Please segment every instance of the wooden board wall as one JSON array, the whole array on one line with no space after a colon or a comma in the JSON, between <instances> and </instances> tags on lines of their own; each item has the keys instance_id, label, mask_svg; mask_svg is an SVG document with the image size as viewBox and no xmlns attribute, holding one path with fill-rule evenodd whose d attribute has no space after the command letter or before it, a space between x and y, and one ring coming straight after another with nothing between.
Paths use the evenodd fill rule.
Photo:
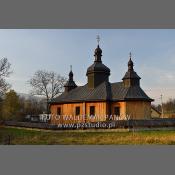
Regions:
<instances>
[{"instance_id":1,"label":"wooden board wall","mask_svg":"<svg viewBox=\"0 0 175 175\"><path fill-rule=\"evenodd\" d=\"M75 122L73 123L83 122L87 121L85 122L92 121L90 122L97 121L105 121L106 119L106 102L94 102L90 103L77 103L65 104L55 105L51 105L51 112L52 116L51 121L52 124L63 123L70 123ZM95 106L95 111L96 117L89 117L90 115L90 106ZM63 115L64 116L64 120L62 116L58 121L55 116L57 115L57 108L60 107L61 109L61 115ZM79 106L80 108L80 116L75 116L75 108ZM68 116L67 119L69 118L70 119L65 121L66 117L65 116ZM72 120L70 116L74 116L72 118ZM83 116L86 115L86 118Z\"/></svg>"},{"instance_id":2,"label":"wooden board wall","mask_svg":"<svg viewBox=\"0 0 175 175\"><path fill-rule=\"evenodd\" d=\"M51 114L54 116L51 118L51 122L52 124L65 123L73 123L86 122L105 121L107 116L112 115L114 115L114 107L118 106L119 108L120 106L120 117L121 121L126 119L126 115L131 115L131 118L136 119L147 119L151 118L151 104L150 102L136 101L137 102L131 101L133 102L115 102L111 103L105 102L96 102L76 103L65 104L55 105L51 105ZM90 106L95 106L95 113L96 117L94 118L89 117L90 115ZM59 117L59 121L55 116L57 113L57 108L61 106L61 114L65 116L60 118ZM75 116L75 108L79 106L80 108L80 116ZM73 117L71 119L70 115L71 116ZM64 117L66 116L69 118Z\"/></svg>"},{"instance_id":3,"label":"wooden board wall","mask_svg":"<svg viewBox=\"0 0 175 175\"><path fill-rule=\"evenodd\" d=\"M151 117L151 102L137 101L136 102L132 101L133 102L126 102L126 116L127 114L132 116L131 117L131 118L136 119L150 119Z\"/></svg>"},{"instance_id":4,"label":"wooden board wall","mask_svg":"<svg viewBox=\"0 0 175 175\"><path fill-rule=\"evenodd\" d=\"M120 107L120 118L121 120L125 120L126 112L126 102L113 102L111 106L111 114L114 115L115 114L114 111L115 106L116 107Z\"/></svg>"}]
</instances>

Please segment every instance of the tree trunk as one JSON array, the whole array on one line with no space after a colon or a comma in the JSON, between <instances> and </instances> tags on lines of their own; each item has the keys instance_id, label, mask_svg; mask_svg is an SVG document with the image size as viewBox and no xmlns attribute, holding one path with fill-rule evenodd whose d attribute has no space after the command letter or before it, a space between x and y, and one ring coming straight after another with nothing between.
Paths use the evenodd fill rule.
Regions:
<instances>
[{"instance_id":1,"label":"tree trunk","mask_svg":"<svg viewBox=\"0 0 175 175\"><path fill-rule=\"evenodd\" d=\"M47 101L46 104L47 102L46 106L47 114L50 114L50 106L48 102L49 102L49 99L47 97Z\"/></svg>"}]
</instances>

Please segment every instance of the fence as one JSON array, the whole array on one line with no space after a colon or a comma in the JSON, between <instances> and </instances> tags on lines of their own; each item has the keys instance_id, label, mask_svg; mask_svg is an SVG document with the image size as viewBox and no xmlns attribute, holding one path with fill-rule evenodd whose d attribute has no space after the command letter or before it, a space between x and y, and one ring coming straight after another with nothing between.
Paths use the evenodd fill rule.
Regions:
<instances>
[{"instance_id":1,"label":"fence","mask_svg":"<svg viewBox=\"0 0 175 175\"><path fill-rule=\"evenodd\" d=\"M153 119L149 120L127 120L109 121L100 122L88 123L82 123L68 124L54 125L46 123L38 123L22 122L10 121L6 121L3 123L7 126L22 127L30 128L45 129L57 130L78 129L102 129L106 128L110 129L121 128L150 128L169 127L175 127L175 119Z\"/></svg>"}]
</instances>

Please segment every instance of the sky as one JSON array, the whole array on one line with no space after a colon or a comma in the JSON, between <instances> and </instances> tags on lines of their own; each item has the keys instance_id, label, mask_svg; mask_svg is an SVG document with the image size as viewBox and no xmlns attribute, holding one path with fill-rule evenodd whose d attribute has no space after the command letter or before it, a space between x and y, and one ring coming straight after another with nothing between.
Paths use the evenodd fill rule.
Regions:
<instances>
[{"instance_id":1,"label":"sky","mask_svg":"<svg viewBox=\"0 0 175 175\"><path fill-rule=\"evenodd\" d=\"M129 52L132 52L132 59L134 63L134 69L141 78L141 87L151 98L155 99L156 104L160 103L160 96L162 93L164 102L171 98L175 98L175 29L53 29L0 29L0 58L7 57L11 65L13 72L7 80L12 86L13 89L19 93L30 93L31 88L27 82L37 70L43 70L54 71L62 75L67 77L70 70L70 65L72 65L74 74L74 79L77 85L83 85L87 83L86 72L87 68L94 62L94 51L97 46L96 36L100 34L100 46L103 51L103 55L102 59L103 63L109 67L111 71L110 82L120 82L127 70L127 63L129 59Z\"/></svg>"}]
</instances>

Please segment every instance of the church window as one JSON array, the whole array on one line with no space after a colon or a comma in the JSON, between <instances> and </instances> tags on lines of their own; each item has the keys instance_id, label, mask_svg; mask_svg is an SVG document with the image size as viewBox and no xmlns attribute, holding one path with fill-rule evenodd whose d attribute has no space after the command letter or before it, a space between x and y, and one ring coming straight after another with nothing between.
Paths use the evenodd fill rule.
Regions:
<instances>
[{"instance_id":1,"label":"church window","mask_svg":"<svg viewBox=\"0 0 175 175\"><path fill-rule=\"evenodd\" d=\"M94 116L95 114L95 106L90 106L90 116Z\"/></svg>"},{"instance_id":2,"label":"church window","mask_svg":"<svg viewBox=\"0 0 175 175\"><path fill-rule=\"evenodd\" d=\"M57 110L57 115L61 115L61 107L58 107Z\"/></svg>"},{"instance_id":3,"label":"church window","mask_svg":"<svg viewBox=\"0 0 175 175\"><path fill-rule=\"evenodd\" d=\"M76 107L75 113L77 115L75 116L80 115L80 107L78 107L80 106Z\"/></svg>"},{"instance_id":4,"label":"church window","mask_svg":"<svg viewBox=\"0 0 175 175\"><path fill-rule=\"evenodd\" d=\"M120 116L120 107L114 107L114 115L119 116Z\"/></svg>"}]
</instances>

